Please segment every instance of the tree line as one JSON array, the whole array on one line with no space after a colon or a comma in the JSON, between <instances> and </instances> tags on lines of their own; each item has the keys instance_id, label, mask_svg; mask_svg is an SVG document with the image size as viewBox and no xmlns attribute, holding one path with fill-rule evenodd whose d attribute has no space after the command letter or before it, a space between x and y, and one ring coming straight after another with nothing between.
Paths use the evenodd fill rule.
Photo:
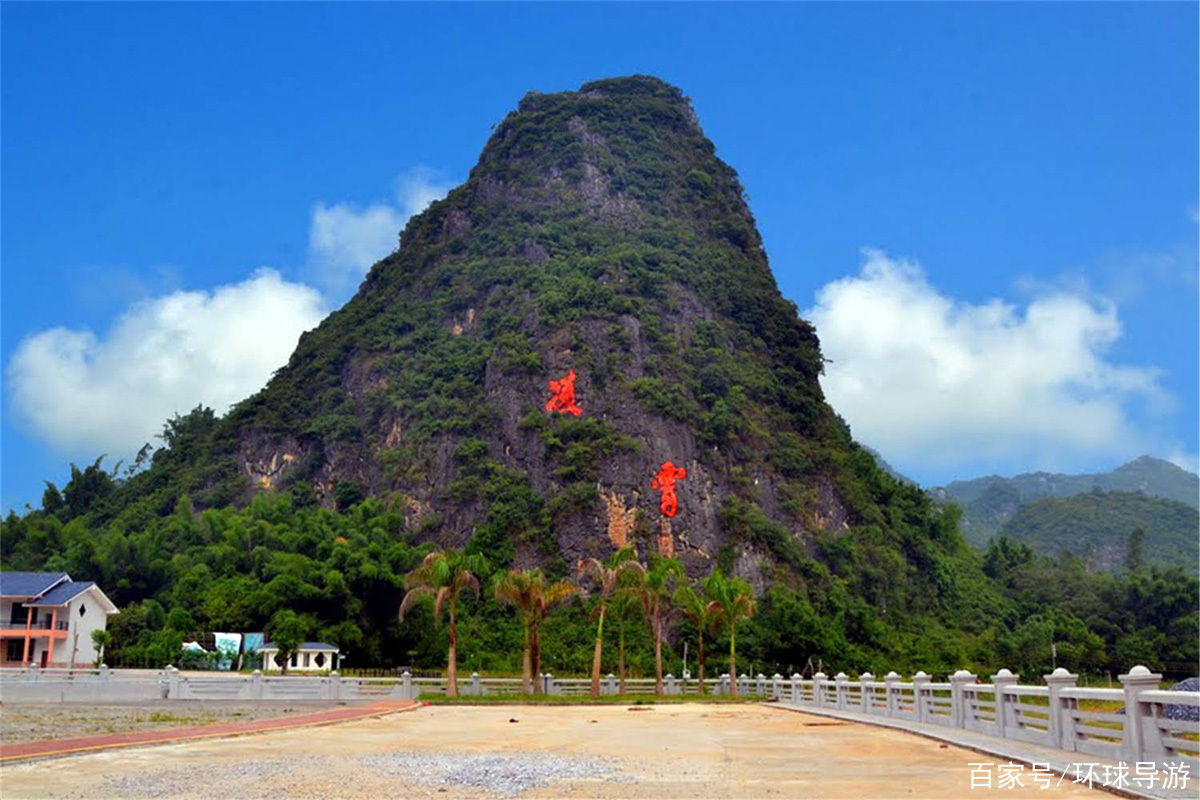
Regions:
<instances>
[{"instance_id":1,"label":"tree line","mask_svg":"<svg viewBox=\"0 0 1200 800\"><path fill-rule=\"evenodd\" d=\"M522 665L522 693L537 693L540 670L540 630L548 610L576 595L594 594L595 643L591 671L591 694L599 697L605 620L611 606L620 626L617 668L621 693L625 693L624 624L634 610L640 610L654 642L655 694L664 694L662 646L665 622L676 613L686 615L693 624L698 641L699 690L704 693L704 633L724 628L729 634L729 675L736 675L736 639L738 623L753 616L755 607L751 586L737 577L728 577L716 568L702 581L690 583L680 562L673 558L652 557L648 566L639 562L634 548L626 545L605 561L594 558L581 560L577 566L578 582L549 579L540 568L512 569L495 575L493 590L496 601L513 608L520 618L523 634ZM418 567L405 576L406 592L398 610L401 623L414 604L432 598L434 617L439 623L444 609L448 616L447 695L457 697L457 608L460 596L469 589L478 601L481 591L480 575L489 569L484 556L448 549L429 552ZM736 695L736 682L731 682L731 692Z\"/></svg>"}]
</instances>

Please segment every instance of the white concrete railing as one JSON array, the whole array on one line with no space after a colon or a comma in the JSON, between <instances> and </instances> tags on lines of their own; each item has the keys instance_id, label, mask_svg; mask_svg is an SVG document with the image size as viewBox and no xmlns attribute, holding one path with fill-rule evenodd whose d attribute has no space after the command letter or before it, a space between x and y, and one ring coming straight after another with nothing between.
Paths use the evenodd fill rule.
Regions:
<instances>
[{"instance_id":1,"label":"white concrete railing","mask_svg":"<svg viewBox=\"0 0 1200 800\"><path fill-rule=\"evenodd\" d=\"M1159 691L1160 676L1139 665L1120 677L1121 689L1076 687L1077 676L1060 668L1045 677L1046 686L1018 685L1018 676L1002 669L987 683L976 683L976 676L962 669L940 684L920 671L907 683L893 671L880 682L867 672L855 680L842 673L831 679L820 672L811 679L758 676L755 682L742 675L739 684L766 688L758 693L797 706L836 709L867 715L943 726L1126 762L1184 763L1192 775L1200 771L1200 740L1186 737L1200 737L1200 723L1166 717L1168 706L1200 708L1200 692ZM1097 710L1085 708L1089 700L1121 705L1120 709Z\"/></svg>"},{"instance_id":2,"label":"white concrete railing","mask_svg":"<svg viewBox=\"0 0 1200 800\"><path fill-rule=\"evenodd\" d=\"M444 694L448 685L444 678L414 677L406 671L398 678L342 678L336 671L322 676L267 676L258 671L248 675L224 673L183 674L172 666L158 672L112 670L106 667L92 670L54 670L33 668L0 669L0 699L12 702L91 702L166 699L193 700L329 700L416 699L422 694ZM460 696L517 697L523 692L521 678L486 678L475 674L457 681ZM562 679L546 674L536 677L537 693L554 696L586 696L591 692L590 678ZM698 680L678 680L670 675L664 677L664 692L670 695L699 694ZM626 680L626 694L652 694L656 688L654 679L639 678ZM620 682L612 673L601 680L601 694L618 694ZM724 678L705 680L707 693L727 692L728 681ZM743 693L751 691L750 682L743 681Z\"/></svg>"}]
</instances>

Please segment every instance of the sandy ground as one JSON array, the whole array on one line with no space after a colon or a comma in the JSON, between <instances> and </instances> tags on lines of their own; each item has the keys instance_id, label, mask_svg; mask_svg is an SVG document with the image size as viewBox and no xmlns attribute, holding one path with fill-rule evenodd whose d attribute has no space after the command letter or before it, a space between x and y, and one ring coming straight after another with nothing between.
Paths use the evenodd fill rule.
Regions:
<instances>
[{"instance_id":1,"label":"sandy ground","mask_svg":"<svg viewBox=\"0 0 1200 800\"><path fill-rule=\"evenodd\" d=\"M4 704L0 709L0 741L10 743L173 728L229 722L241 722L321 710L338 706L332 703L308 703L250 704L234 701L210 702L187 704L171 701L116 705L85 705L50 703L36 704Z\"/></svg>"},{"instance_id":2,"label":"sandy ground","mask_svg":"<svg viewBox=\"0 0 1200 800\"><path fill-rule=\"evenodd\" d=\"M1023 798L1112 797L1065 781L1058 788L1043 789L1026 779L1024 788L971 789L971 762L993 762L997 759L900 732L757 706L729 707L692 705L651 707L429 707L390 716L318 728L97 753L0 767L0 792L6 798L251 798L487 798L499 796L486 789L431 783L427 770L411 768L425 759L470 759L482 754L550 754L562 760L604 764L605 774L554 780L518 794L523 798L950 798L1000 797Z\"/></svg>"}]
</instances>

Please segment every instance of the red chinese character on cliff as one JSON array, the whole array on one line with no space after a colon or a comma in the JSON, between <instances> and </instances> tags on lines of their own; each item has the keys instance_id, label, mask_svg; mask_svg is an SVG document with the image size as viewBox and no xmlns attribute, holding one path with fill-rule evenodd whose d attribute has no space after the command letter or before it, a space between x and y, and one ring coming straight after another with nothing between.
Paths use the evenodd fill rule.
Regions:
<instances>
[{"instance_id":1,"label":"red chinese character on cliff","mask_svg":"<svg viewBox=\"0 0 1200 800\"><path fill-rule=\"evenodd\" d=\"M675 485L677 481L686 478L687 474L686 469L676 466L670 461L665 461L650 486L661 493L660 511L664 516L673 517L677 511L677 501Z\"/></svg>"},{"instance_id":2,"label":"red chinese character on cliff","mask_svg":"<svg viewBox=\"0 0 1200 800\"><path fill-rule=\"evenodd\" d=\"M544 405L547 411L571 414L578 417L582 414L582 410L576 403L575 386L576 374L572 368L564 379L549 381L549 387L554 396Z\"/></svg>"}]
</instances>

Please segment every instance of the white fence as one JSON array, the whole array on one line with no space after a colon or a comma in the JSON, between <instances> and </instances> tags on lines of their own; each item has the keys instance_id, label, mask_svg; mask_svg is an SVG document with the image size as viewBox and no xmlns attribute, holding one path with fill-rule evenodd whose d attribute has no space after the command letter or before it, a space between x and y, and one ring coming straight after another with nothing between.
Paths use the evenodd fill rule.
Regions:
<instances>
[{"instance_id":1,"label":"white fence","mask_svg":"<svg viewBox=\"0 0 1200 800\"><path fill-rule=\"evenodd\" d=\"M1077 676L1061 668L1044 677L1046 685L1018 685L1018 676L1002 669L987 683L976 683L978 677L962 669L944 682L935 682L921 671L906 683L894 672L877 681L869 672L854 680L842 673L831 679L819 672L811 679L756 676L755 681L741 675L738 685L751 687L761 694L802 707L826 708L979 732L1000 738L1019 740L1068 752L1078 752L1118 761L1186 764L1191 775L1200 771L1200 723L1183 718L1200 709L1200 692L1158 690L1162 677L1140 666L1119 677L1122 689L1076 687ZM1084 708L1089 700L1113 706L1102 710Z\"/></svg>"}]
</instances>

